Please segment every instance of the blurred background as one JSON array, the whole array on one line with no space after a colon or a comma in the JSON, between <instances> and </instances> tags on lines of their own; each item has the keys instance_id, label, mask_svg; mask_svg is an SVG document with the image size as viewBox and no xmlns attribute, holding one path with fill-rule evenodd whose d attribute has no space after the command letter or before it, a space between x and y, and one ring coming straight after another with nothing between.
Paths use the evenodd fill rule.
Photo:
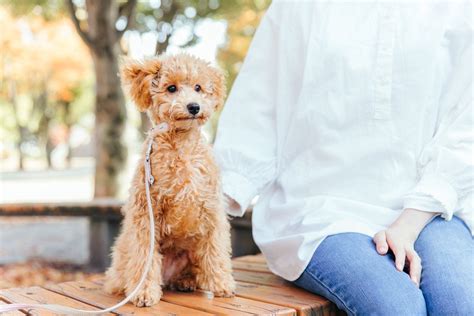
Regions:
<instances>
[{"instance_id":1,"label":"blurred background","mask_svg":"<svg viewBox=\"0 0 474 316\"><path fill-rule=\"evenodd\" d=\"M139 113L122 92L117 74L120 57L144 58L162 53L189 52L223 68L227 74L229 91L239 70L259 21L271 0L49 0L0 0L0 171L0 288L87 277L92 271L101 271L108 263L106 258L92 258L95 253L106 253L120 221L119 208L126 195L145 132L150 127L147 116ZM204 128L205 137L212 143L219 117L218 112ZM234 234L234 242L238 241L251 243L251 236ZM234 223L234 229L249 228L248 222Z\"/></svg>"}]
</instances>

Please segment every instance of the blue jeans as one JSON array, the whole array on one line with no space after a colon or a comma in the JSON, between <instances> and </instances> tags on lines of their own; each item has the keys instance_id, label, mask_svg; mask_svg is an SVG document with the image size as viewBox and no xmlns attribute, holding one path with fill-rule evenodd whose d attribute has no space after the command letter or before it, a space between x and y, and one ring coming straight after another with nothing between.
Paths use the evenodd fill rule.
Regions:
<instances>
[{"instance_id":1,"label":"blue jeans","mask_svg":"<svg viewBox=\"0 0 474 316\"><path fill-rule=\"evenodd\" d=\"M422 261L422 272L420 289L414 284L406 273L397 271L395 267L393 254L382 256L377 253L371 237L357 233L342 233L329 236L321 243L304 272L294 283L300 287L329 299L349 315L451 315L474 315L474 242L469 230L463 221L454 216L450 222L436 216L423 230L415 244L415 248Z\"/></svg>"}]
</instances>

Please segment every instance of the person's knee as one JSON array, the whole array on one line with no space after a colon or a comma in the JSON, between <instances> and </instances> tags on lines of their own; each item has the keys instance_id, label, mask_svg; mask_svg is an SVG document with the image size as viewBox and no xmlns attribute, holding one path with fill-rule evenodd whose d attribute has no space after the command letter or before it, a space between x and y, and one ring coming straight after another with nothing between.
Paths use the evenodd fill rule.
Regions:
<instances>
[{"instance_id":1,"label":"person's knee","mask_svg":"<svg viewBox=\"0 0 474 316\"><path fill-rule=\"evenodd\" d=\"M344 310L350 315L426 315L426 307L422 293L405 274L396 270L392 259L387 256L380 256L375 249L371 238L365 235L353 233L333 235L327 238L316 252L314 257L304 273L304 277L297 280L296 284L313 292L326 297L336 303L338 307ZM344 266L344 269L334 269L338 266Z\"/></svg>"},{"instance_id":2,"label":"person's knee","mask_svg":"<svg viewBox=\"0 0 474 316\"><path fill-rule=\"evenodd\" d=\"M447 222L440 218L421 235L415 247L421 258L424 266L422 272L421 286L426 302L428 313L434 315L474 315L474 276L472 272L473 252L472 236L466 229L465 222L454 216L451 222Z\"/></svg>"},{"instance_id":3,"label":"person's knee","mask_svg":"<svg viewBox=\"0 0 474 316\"><path fill-rule=\"evenodd\" d=\"M365 305L365 310L359 312L355 311L355 314L368 315L412 315L414 316L427 314L426 304L422 292L418 290L411 291L395 291L391 293L380 293L372 297L366 302L361 302L361 304ZM368 302L371 305L367 305Z\"/></svg>"},{"instance_id":4,"label":"person's knee","mask_svg":"<svg viewBox=\"0 0 474 316\"><path fill-rule=\"evenodd\" d=\"M345 289L337 293L321 283L308 273L304 273L299 279L295 281L296 285L314 293L323 296L327 298L337 305L339 309L343 310L349 315L380 315L389 316L410 315L415 316L427 314L425 300L421 291L414 286L407 287L403 286L399 287L383 286L372 284L365 286L352 288L352 290L342 285L341 286Z\"/></svg>"},{"instance_id":5,"label":"person's knee","mask_svg":"<svg viewBox=\"0 0 474 316\"><path fill-rule=\"evenodd\" d=\"M474 304L471 297L471 300L468 300L456 302L452 301L448 302L432 302L428 307L428 314L433 316L440 315L474 315Z\"/></svg>"},{"instance_id":6,"label":"person's knee","mask_svg":"<svg viewBox=\"0 0 474 316\"><path fill-rule=\"evenodd\" d=\"M469 230L467 226L463 220L456 216L455 216L450 220L446 220L440 216L436 216L421 232L415 245L415 248L419 244L423 244L430 243L434 240L442 240L447 243L451 243L457 240L468 240L466 236L470 237L471 235ZM419 247L424 247L423 245L419 245Z\"/></svg>"},{"instance_id":7,"label":"person's knee","mask_svg":"<svg viewBox=\"0 0 474 316\"><path fill-rule=\"evenodd\" d=\"M472 283L468 284L453 280L448 281L450 282L445 281L441 284L436 284L436 286L426 287L424 288L424 292L428 313L430 315L474 315L474 286Z\"/></svg>"}]
</instances>

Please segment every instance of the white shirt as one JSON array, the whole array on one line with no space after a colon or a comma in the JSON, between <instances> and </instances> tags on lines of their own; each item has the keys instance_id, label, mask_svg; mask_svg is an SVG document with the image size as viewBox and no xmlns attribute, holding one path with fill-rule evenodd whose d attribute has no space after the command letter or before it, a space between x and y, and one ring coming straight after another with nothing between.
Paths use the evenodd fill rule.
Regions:
<instances>
[{"instance_id":1,"label":"white shirt","mask_svg":"<svg viewBox=\"0 0 474 316\"><path fill-rule=\"evenodd\" d=\"M228 212L233 215L241 215L255 196L260 195L253 213L253 232L255 240L267 259L272 271L289 280L295 280L302 273L319 244L329 235L346 232L358 232L371 236L392 224L405 207L440 213L448 221L454 214L462 218L472 231L473 224L474 156L472 57L472 4L468 2L401 2L277 1L271 5L261 23L221 116L215 147L215 155L221 167L224 192L241 206Z\"/></svg>"}]
</instances>

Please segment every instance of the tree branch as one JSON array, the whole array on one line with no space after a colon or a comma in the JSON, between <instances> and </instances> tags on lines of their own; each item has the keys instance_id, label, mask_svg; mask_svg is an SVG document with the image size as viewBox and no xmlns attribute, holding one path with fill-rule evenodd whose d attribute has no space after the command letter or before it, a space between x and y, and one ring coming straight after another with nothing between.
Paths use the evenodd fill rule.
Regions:
<instances>
[{"instance_id":1,"label":"tree branch","mask_svg":"<svg viewBox=\"0 0 474 316\"><path fill-rule=\"evenodd\" d=\"M166 22L170 24L172 24L174 18L177 14L179 9L183 9L175 2L177 1L173 1L169 7L168 5L168 8L163 7L163 15L161 19L161 21ZM166 50L169 44L170 36L171 35L167 34L164 42L162 43L161 43L157 41L156 46L155 55L158 55L164 52L166 52Z\"/></svg>"},{"instance_id":2,"label":"tree branch","mask_svg":"<svg viewBox=\"0 0 474 316\"><path fill-rule=\"evenodd\" d=\"M73 2L73 0L67 0L67 4L72 21L75 27L77 32L83 41L90 47L94 46L94 43L87 32L82 29L80 25L80 21L78 19L76 15L76 8Z\"/></svg>"},{"instance_id":3,"label":"tree branch","mask_svg":"<svg viewBox=\"0 0 474 316\"><path fill-rule=\"evenodd\" d=\"M125 16L127 20L127 23L123 30L117 31L117 38L120 39L127 29L131 26L134 15L135 9L137 4L137 0L128 0L128 1L119 7L119 11L118 18Z\"/></svg>"}]
</instances>

